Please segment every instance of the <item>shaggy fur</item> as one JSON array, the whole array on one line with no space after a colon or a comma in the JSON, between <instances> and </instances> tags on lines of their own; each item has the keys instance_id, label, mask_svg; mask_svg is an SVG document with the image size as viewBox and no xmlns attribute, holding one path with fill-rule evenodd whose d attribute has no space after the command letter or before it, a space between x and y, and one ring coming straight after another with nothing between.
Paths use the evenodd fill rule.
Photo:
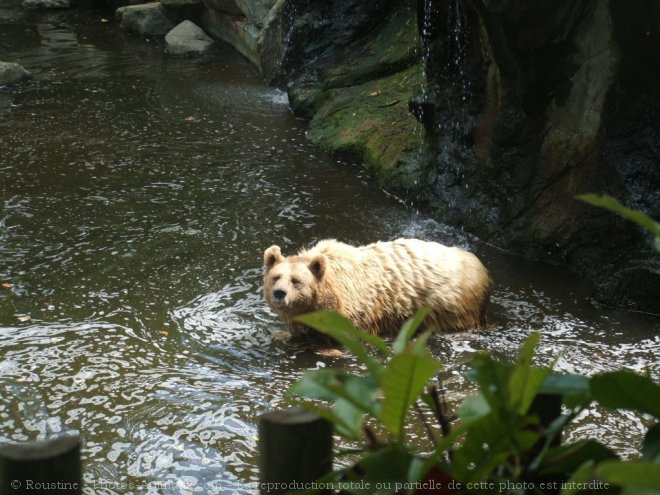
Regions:
<instances>
[{"instance_id":1,"label":"shaggy fur","mask_svg":"<svg viewBox=\"0 0 660 495\"><path fill-rule=\"evenodd\" d=\"M440 331L452 331L478 328L485 325L485 312L492 284L489 273L476 256L457 247L447 247L437 243L411 239L399 239L392 242L380 242L356 248L334 240L323 240L311 249L301 251L295 256L283 257L279 246L272 246L264 252L264 293L267 303L285 322L293 335L308 333L308 328L291 320L295 316L314 311L325 310L337 311L363 331L384 336L395 335L403 322L423 306L429 308L426 325Z\"/></svg>"}]
</instances>

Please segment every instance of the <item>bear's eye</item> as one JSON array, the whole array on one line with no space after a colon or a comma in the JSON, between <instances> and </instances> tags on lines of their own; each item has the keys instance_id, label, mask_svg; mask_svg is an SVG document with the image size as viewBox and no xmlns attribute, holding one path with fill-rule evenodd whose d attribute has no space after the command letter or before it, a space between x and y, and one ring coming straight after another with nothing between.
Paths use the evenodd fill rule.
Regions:
<instances>
[{"instance_id":1,"label":"bear's eye","mask_svg":"<svg viewBox=\"0 0 660 495\"><path fill-rule=\"evenodd\" d=\"M281 277L280 275L277 275L272 278L273 282L277 282Z\"/></svg>"},{"instance_id":2,"label":"bear's eye","mask_svg":"<svg viewBox=\"0 0 660 495\"><path fill-rule=\"evenodd\" d=\"M298 285L300 284L300 280L296 278L292 278L291 281L293 285Z\"/></svg>"}]
</instances>

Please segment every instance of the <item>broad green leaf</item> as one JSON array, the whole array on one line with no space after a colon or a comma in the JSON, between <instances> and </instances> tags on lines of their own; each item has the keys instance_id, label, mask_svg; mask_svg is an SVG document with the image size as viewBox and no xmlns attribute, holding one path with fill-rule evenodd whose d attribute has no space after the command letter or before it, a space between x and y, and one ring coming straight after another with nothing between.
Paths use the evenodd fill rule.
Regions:
<instances>
[{"instance_id":1,"label":"broad green leaf","mask_svg":"<svg viewBox=\"0 0 660 495\"><path fill-rule=\"evenodd\" d=\"M402 353L394 356L387 365L381 376L380 384L384 394L383 407L380 419L388 430L397 436L402 433L404 422L409 410L428 382L440 368L440 363L432 357L428 351L413 353L408 349Z\"/></svg>"},{"instance_id":2,"label":"broad green leaf","mask_svg":"<svg viewBox=\"0 0 660 495\"><path fill-rule=\"evenodd\" d=\"M378 336L364 332L353 326L349 320L335 312L321 311L301 316L296 319L323 332L330 333L337 329L343 334L349 335L357 340L366 342L381 351L387 356L391 353L389 348L386 342Z\"/></svg>"},{"instance_id":3,"label":"broad green leaf","mask_svg":"<svg viewBox=\"0 0 660 495\"><path fill-rule=\"evenodd\" d=\"M610 408L629 409L652 415L660 420L660 386L647 377L623 370L596 375L590 379L590 388L591 394L602 406Z\"/></svg>"},{"instance_id":4,"label":"broad green leaf","mask_svg":"<svg viewBox=\"0 0 660 495\"><path fill-rule=\"evenodd\" d=\"M531 365L534 351L541 337L535 332L529 335L521 347L516 363L511 373L508 383L508 402L509 410L521 415L526 414L536 395L543 381L550 373L550 369L534 368Z\"/></svg>"},{"instance_id":5,"label":"broad green leaf","mask_svg":"<svg viewBox=\"0 0 660 495\"><path fill-rule=\"evenodd\" d=\"M453 462L451 466L451 473L456 479L467 481L478 481L488 476L493 468L504 459L511 458L516 455L517 449L514 436L509 425L504 421L509 419L504 418L494 411L489 414L478 419L466 426L467 434L464 441L454 452Z\"/></svg>"},{"instance_id":6,"label":"broad green leaf","mask_svg":"<svg viewBox=\"0 0 660 495\"><path fill-rule=\"evenodd\" d=\"M617 458L617 456L609 449L598 442L593 440L582 440L572 444L563 445L553 448L548 451L539 468L538 473L544 476L549 475L561 474L565 475L573 472L587 461L599 462Z\"/></svg>"},{"instance_id":7,"label":"broad green leaf","mask_svg":"<svg viewBox=\"0 0 660 495\"><path fill-rule=\"evenodd\" d=\"M528 413L530 406L536 397L541 384L550 371L549 369L532 367L523 372L522 370L517 374L515 369L511 376L509 387L510 407L519 414L523 415Z\"/></svg>"},{"instance_id":8,"label":"broad green leaf","mask_svg":"<svg viewBox=\"0 0 660 495\"><path fill-rule=\"evenodd\" d=\"M409 319L403 324L399 333L392 345L392 352L395 354L400 354L406 347L408 343L412 338L423 321L428 314L429 310L426 308L420 308L413 317Z\"/></svg>"},{"instance_id":9,"label":"broad green leaf","mask_svg":"<svg viewBox=\"0 0 660 495\"><path fill-rule=\"evenodd\" d=\"M334 425L336 432L344 436L353 440L360 440L361 436L361 429L355 429L353 424L352 424L335 412L327 408L311 403L300 403L301 407L324 418Z\"/></svg>"},{"instance_id":10,"label":"broad green leaf","mask_svg":"<svg viewBox=\"0 0 660 495\"><path fill-rule=\"evenodd\" d=\"M336 376L342 373L338 370L330 369L325 369L321 370L309 370L303 373L299 380L289 387L287 393L301 396L309 398L329 400L336 400L339 396L327 386L328 376L321 382L317 376L318 372L328 375Z\"/></svg>"},{"instance_id":11,"label":"broad green leaf","mask_svg":"<svg viewBox=\"0 0 660 495\"><path fill-rule=\"evenodd\" d=\"M660 468L657 464L641 461L606 461L597 465L595 471L597 476L602 480L618 486L660 491Z\"/></svg>"},{"instance_id":12,"label":"broad green leaf","mask_svg":"<svg viewBox=\"0 0 660 495\"><path fill-rule=\"evenodd\" d=\"M367 366L372 375L377 376L382 372L382 365L368 353L362 342L366 342L374 346L386 355L390 354L389 348L385 342L375 335L367 334L356 328L345 318L337 313L329 312L317 312L296 317L295 320L331 337L337 341L352 352L360 362Z\"/></svg>"},{"instance_id":13,"label":"broad green leaf","mask_svg":"<svg viewBox=\"0 0 660 495\"><path fill-rule=\"evenodd\" d=\"M657 423L648 429L643 442L642 451L643 458L653 462L660 463L660 423Z\"/></svg>"},{"instance_id":14,"label":"broad green leaf","mask_svg":"<svg viewBox=\"0 0 660 495\"><path fill-rule=\"evenodd\" d=\"M435 332L432 330L428 330L424 332L409 345L410 350L414 354L418 354L423 353L427 351L426 345L430 336Z\"/></svg>"},{"instance_id":15,"label":"broad green leaf","mask_svg":"<svg viewBox=\"0 0 660 495\"><path fill-rule=\"evenodd\" d=\"M638 224L656 237L660 237L660 224L644 213L639 211L633 210L622 205L617 199L607 195L601 196L590 194L577 195L577 198L592 205L607 209L621 216Z\"/></svg>"},{"instance_id":16,"label":"broad green leaf","mask_svg":"<svg viewBox=\"0 0 660 495\"><path fill-rule=\"evenodd\" d=\"M380 412L380 404L377 398L378 394L378 384L373 378L366 376L357 376L346 373L344 384L345 393L348 400L366 412L368 412L376 418Z\"/></svg>"},{"instance_id":17,"label":"broad green leaf","mask_svg":"<svg viewBox=\"0 0 660 495\"><path fill-rule=\"evenodd\" d=\"M356 376L341 371L329 369L320 370L311 370L304 373L301 379L290 387L288 393L295 394L311 398L318 398L334 400L341 398L346 400L359 409L376 417L381 413L377 399L376 401L377 383L369 377Z\"/></svg>"},{"instance_id":18,"label":"broad green leaf","mask_svg":"<svg viewBox=\"0 0 660 495\"><path fill-rule=\"evenodd\" d=\"M539 390L539 393L562 395L583 395L589 393L589 378L583 375L573 374L563 374L552 372L544 380Z\"/></svg>"},{"instance_id":19,"label":"broad green leaf","mask_svg":"<svg viewBox=\"0 0 660 495\"><path fill-rule=\"evenodd\" d=\"M525 367L530 367L534 352L540 340L540 334L537 332L532 332L526 338L521 346L517 357L516 364L521 365Z\"/></svg>"},{"instance_id":20,"label":"broad green leaf","mask_svg":"<svg viewBox=\"0 0 660 495\"><path fill-rule=\"evenodd\" d=\"M483 395L479 394L468 397L463 402L456 413L465 423L469 423L489 414L492 410L490 405Z\"/></svg>"},{"instance_id":21,"label":"broad green leaf","mask_svg":"<svg viewBox=\"0 0 660 495\"><path fill-rule=\"evenodd\" d=\"M338 399L333 409L334 414L342 423L336 423L338 433L354 440L360 440L362 433L362 426L365 414L363 410L357 408L349 401L342 399Z\"/></svg>"},{"instance_id":22,"label":"broad green leaf","mask_svg":"<svg viewBox=\"0 0 660 495\"><path fill-rule=\"evenodd\" d=\"M552 371L544 380L538 391L539 394L560 395L563 397L563 401L566 406L572 409L576 407L586 407L591 401L589 385L589 378L583 375L571 374L560 374Z\"/></svg>"},{"instance_id":23,"label":"broad green leaf","mask_svg":"<svg viewBox=\"0 0 660 495\"><path fill-rule=\"evenodd\" d=\"M519 429L514 435L518 449L522 452L528 451L530 449L538 443L540 439L540 434L535 431L531 430Z\"/></svg>"},{"instance_id":24,"label":"broad green leaf","mask_svg":"<svg viewBox=\"0 0 660 495\"><path fill-rule=\"evenodd\" d=\"M565 483L562 483L561 495L574 495L582 491L580 485L589 481L593 478L593 469L595 464L594 460L587 460L579 466Z\"/></svg>"},{"instance_id":25,"label":"broad green leaf","mask_svg":"<svg viewBox=\"0 0 660 495\"><path fill-rule=\"evenodd\" d=\"M508 394L508 384L510 376L512 372L512 366L507 364L495 361L489 354L481 352L476 355L471 361L472 371L471 375L477 382L481 393L493 409L506 409Z\"/></svg>"}]
</instances>

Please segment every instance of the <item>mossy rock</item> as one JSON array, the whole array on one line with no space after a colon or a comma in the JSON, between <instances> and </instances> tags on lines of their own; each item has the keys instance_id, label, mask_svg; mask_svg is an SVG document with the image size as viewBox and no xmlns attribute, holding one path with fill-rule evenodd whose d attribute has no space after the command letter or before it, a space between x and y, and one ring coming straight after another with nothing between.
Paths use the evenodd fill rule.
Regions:
<instances>
[{"instance_id":1,"label":"mossy rock","mask_svg":"<svg viewBox=\"0 0 660 495\"><path fill-rule=\"evenodd\" d=\"M413 194L426 184L422 155L424 148L425 136L423 127L408 110L408 102L414 92L418 91L422 83L422 67L417 65L404 71L355 86L327 90L317 99L321 102L309 126L308 137L312 142L329 151L354 154L361 158L376 176L380 183L386 187Z\"/></svg>"}]
</instances>

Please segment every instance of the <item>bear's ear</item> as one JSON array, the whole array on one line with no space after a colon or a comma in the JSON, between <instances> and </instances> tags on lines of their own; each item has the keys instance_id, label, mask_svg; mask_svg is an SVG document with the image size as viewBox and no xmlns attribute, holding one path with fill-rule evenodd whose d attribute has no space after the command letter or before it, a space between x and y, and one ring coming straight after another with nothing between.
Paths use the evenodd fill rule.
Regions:
<instances>
[{"instance_id":1,"label":"bear's ear","mask_svg":"<svg viewBox=\"0 0 660 495\"><path fill-rule=\"evenodd\" d=\"M264 255L264 266L267 272L276 264L280 262L283 258L281 253L280 246L274 245L265 250Z\"/></svg>"},{"instance_id":2,"label":"bear's ear","mask_svg":"<svg viewBox=\"0 0 660 495\"><path fill-rule=\"evenodd\" d=\"M326 266L326 259L324 255L317 255L309 262L308 268L319 281L323 276L325 272Z\"/></svg>"}]
</instances>

